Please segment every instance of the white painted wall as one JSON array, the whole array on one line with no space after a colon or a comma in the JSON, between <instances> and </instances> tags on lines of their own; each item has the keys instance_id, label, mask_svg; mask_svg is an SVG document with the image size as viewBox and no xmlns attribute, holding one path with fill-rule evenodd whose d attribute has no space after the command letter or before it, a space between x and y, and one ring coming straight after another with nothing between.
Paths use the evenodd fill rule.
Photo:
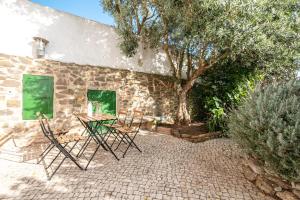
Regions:
<instances>
[{"instance_id":1,"label":"white painted wall","mask_svg":"<svg viewBox=\"0 0 300 200\"><path fill-rule=\"evenodd\" d=\"M93 21L36 4L26 0L0 0L0 53L22 56L27 56L32 57L33 36L41 36L49 41L46 51L46 58L53 60L70 63L85 64L115 68L126 69L142 72L166 75L172 74L169 69L164 66L168 66L165 54L161 52L154 52L151 50L146 50L140 49L135 57L129 58L122 54L118 47L118 36L112 27Z\"/></svg>"}]
</instances>

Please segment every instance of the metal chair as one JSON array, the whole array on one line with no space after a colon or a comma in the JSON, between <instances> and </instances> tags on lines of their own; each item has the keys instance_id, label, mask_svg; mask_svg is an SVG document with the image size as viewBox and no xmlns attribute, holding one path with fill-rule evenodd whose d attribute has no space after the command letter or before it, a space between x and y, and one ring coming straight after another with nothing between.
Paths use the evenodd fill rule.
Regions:
<instances>
[{"instance_id":1,"label":"metal chair","mask_svg":"<svg viewBox=\"0 0 300 200\"><path fill-rule=\"evenodd\" d=\"M46 148L39 156L40 160L37 161L37 164L41 164L40 163L49 152L54 148L54 144L50 142L48 146ZM64 135L68 133L70 131L68 130L57 129L53 131L53 134L56 136Z\"/></svg>"},{"instance_id":2,"label":"metal chair","mask_svg":"<svg viewBox=\"0 0 300 200\"><path fill-rule=\"evenodd\" d=\"M80 169L83 170L84 168L79 164L77 159L73 156L71 154L73 149L75 148L79 141L84 141L85 137L78 134L62 135L55 135L51 129L46 116L42 114L40 114L39 119L39 123L41 128L44 135L50 142L50 144L46 153L42 155L41 161L45 159L45 158L54 147L56 147L59 151L52 161L47 165L45 165L45 170L49 169L55 161L61 154L65 156L64 157L59 163L57 167L53 170L52 174L48 174L48 179L49 181L58 170L65 160L68 158ZM91 160L92 160L93 156L91 157L89 161L85 168L86 169ZM71 143L75 143L73 145L69 147L70 142ZM82 150L80 149L79 153Z\"/></svg>"},{"instance_id":3,"label":"metal chair","mask_svg":"<svg viewBox=\"0 0 300 200\"><path fill-rule=\"evenodd\" d=\"M114 137L112 144L110 146L112 147L117 139L119 142L121 139L121 138L116 130L116 128L120 128L128 125L127 122L128 124L127 118L128 120L128 111L123 109L120 109L118 113L117 120L112 121L110 124L103 124L108 130L108 135L107 133L106 142L110 137L112 134ZM124 143L126 143L125 140Z\"/></svg>"},{"instance_id":4,"label":"metal chair","mask_svg":"<svg viewBox=\"0 0 300 200\"><path fill-rule=\"evenodd\" d=\"M127 121L126 121L128 117L128 112L126 110L120 109L118 113L117 119L115 122L114 120L112 124L106 124L105 126L114 128L121 127L125 125Z\"/></svg>"},{"instance_id":5,"label":"metal chair","mask_svg":"<svg viewBox=\"0 0 300 200\"><path fill-rule=\"evenodd\" d=\"M143 121L143 116L144 116L143 112L135 109L133 112L133 115L130 124L126 126L127 125L120 127L116 127L115 129L121 136L121 140L115 150L117 150L122 142L125 141L126 141L127 146L125 151L123 154L123 159L128 150L131 146L135 147L138 151L142 152L135 142L134 141L134 140L136 136L139 131Z\"/></svg>"}]
</instances>

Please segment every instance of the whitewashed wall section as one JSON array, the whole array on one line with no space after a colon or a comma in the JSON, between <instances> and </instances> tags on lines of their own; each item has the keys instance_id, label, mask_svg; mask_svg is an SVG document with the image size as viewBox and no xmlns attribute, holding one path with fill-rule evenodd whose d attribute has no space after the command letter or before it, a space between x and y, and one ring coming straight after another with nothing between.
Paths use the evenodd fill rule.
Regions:
<instances>
[{"instance_id":1,"label":"whitewashed wall section","mask_svg":"<svg viewBox=\"0 0 300 200\"><path fill-rule=\"evenodd\" d=\"M51 60L86 65L102 66L106 67L124 69L141 72L165 75L170 75L171 71L164 66L168 66L165 54L161 51L154 52L153 50L140 48L136 56L129 58L122 54L118 46L119 42L119 37L116 33L113 27L66 13L33 3L27 0L0 0L0 53L12 55L32 57L32 44L34 36L39 36L50 40L46 50L46 58Z\"/></svg>"}]
</instances>

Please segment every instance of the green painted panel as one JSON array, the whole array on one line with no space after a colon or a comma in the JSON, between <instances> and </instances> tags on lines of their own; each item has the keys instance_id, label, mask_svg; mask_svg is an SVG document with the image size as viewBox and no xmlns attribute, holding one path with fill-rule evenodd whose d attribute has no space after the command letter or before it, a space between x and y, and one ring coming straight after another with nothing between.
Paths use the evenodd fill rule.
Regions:
<instances>
[{"instance_id":1,"label":"green painted panel","mask_svg":"<svg viewBox=\"0 0 300 200\"><path fill-rule=\"evenodd\" d=\"M26 120L30 120L37 119L36 113L39 112L46 114L49 118L53 118L53 99L54 87L53 89L54 78L50 76L43 76L24 74L23 77L23 119Z\"/></svg>"},{"instance_id":2,"label":"green painted panel","mask_svg":"<svg viewBox=\"0 0 300 200\"><path fill-rule=\"evenodd\" d=\"M99 104L101 114L102 113L114 115L116 115L116 93L115 91L105 90L88 90L87 97L88 97L88 101L94 102L98 102ZM96 106L93 105L93 111L96 112Z\"/></svg>"},{"instance_id":3,"label":"green painted panel","mask_svg":"<svg viewBox=\"0 0 300 200\"><path fill-rule=\"evenodd\" d=\"M98 105L100 110L100 113L115 115L116 115L116 93L115 91L105 90L88 90L87 94L88 100L89 101L94 102L92 103L97 102ZM107 133L108 129L104 126L100 126L102 127L99 127L99 131L103 134ZM99 111L97 109L97 105L95 104L93 104L93 113L99 113ZM104 123L111 123L111 121L107 121Z\"/></svg>"}]
</instances>

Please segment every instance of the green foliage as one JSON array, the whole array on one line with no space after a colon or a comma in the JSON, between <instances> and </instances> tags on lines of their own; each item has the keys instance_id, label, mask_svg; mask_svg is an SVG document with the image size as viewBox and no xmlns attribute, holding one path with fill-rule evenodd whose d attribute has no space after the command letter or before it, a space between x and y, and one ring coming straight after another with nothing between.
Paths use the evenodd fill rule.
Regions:
<instances>
[{"instance_id":1,"label":"green foliage","mask_svg":"<svg viewBox=\"0 0 300 200\"><path fill-rule=\"evenodd\" d=\"M194 120L208 120L209 131L224 130L226 129L226 124L224 120L226 119L226 114L228 110L235 107L248 95L248 91L254 89L255 82L259 81L262 77L255 68L255 64L249 63L247 67L243 67L244 64L239 61L229 61L223 63L208 71L202 76L198 80L190 95L191 99L192 116Z\"/></svg>"},{"instance_id":2,"label":"green foliage","mask_svg":"<svg viewBox=\"0 0 300 200\"><path fill-rule=\"evenodd\" d=\"M256 63L256 66L266 71L268 75L288 73L296 68L296 61L300 59L300 5L298 0L286 0L282 1L274 0L189 0L101 0L104 9L115 18L116 28L122 40L120 46L123 52L128 56L133 56L137 51L139 45L143 43L143 47L149 47L159 49L163 48L167 60L170 65L166 65L167 70L171 70L175 81L175 88L181 99L189 92L198 77L208 70L227 60L235 60L239 57L243 58L242 63ZM186 111L186 102L179 102L176 122L190 121ZM244 96L245 88L236 88L235 95L227 97L237 101ZM220 108L210 109L210 113L215 113L214 124L218 123L222 112ZM234 66L238 68L247 68L246 64ZM224 103L223 97L218 97ZM186 81L181 80L186 77Z\"/></svg>"},{"instance_id":3,"label":"green foliage","mask_svg":"<svg viewBox=\"0 0 300 200\"><path fill-rule=\"evenodd\" d=\"M129 32L125 30L123 31L119 31L119 33L124 39L119 45L121 50L124 52L126 52L127 56L130 57L134 56L138 47L138 41L137 37L133 35Z\"/></svg>"},{"instance_id":4,"label":"green foliage","mask_svg":"<svg viewBox=\"0 0 300 200\"><path fill-rule=\"evenodd\" d=\"M276 83L265 87L261 86L254 91L246 101L230 114L228 126L230 135L251 155L259 159L262 163L266 167L274 171L283 177L291 181L300 181L300 96L300 84L295 81L291 81L287 83Z\"/></svg>"},{"instance_id":5,"label":"green foliage","mask_svg":"<svg viewBox=\"0 0 300 200\"><path fill-rule=\"evenodd\" d=\"M225 113L224 109L221 105L222 101L218 98L214 96L210 98L208 97L207 96L204 102L205 107L209 112L211 116L210 117L208 121L208 125L209 131L215 131L223 127L223 121Z\"/></svg>"},{"instance_id":6,"label":"green foliage","mask_svg":"<svg viewBox=\"0 0 300 200\"><path fill-rule=\"evenodd\" d=\"M206 63L208 67L225 58L234 58L241 55L248 60L254 60L264 67L271 73L283 73L295 67L295 60L299 59L300 55L300 37L299 33L300 29L300 5L298 0L286 0L282 1L274 0L232 0L228 1L220 0L192 0L190 1L181 0L100 0L105 10L114 17L116 23L116 27L123 41L121 45L123 52L127 55L131 56L135 54L140 41L154 48L159 48L163 45L167 45L172 48L174 54L182 52L187 55L184 59L192 58L193 69L198 68L200 62ZM175 63L178 57L176 56L172 58Z\"/></svg>"}]
</instances>

